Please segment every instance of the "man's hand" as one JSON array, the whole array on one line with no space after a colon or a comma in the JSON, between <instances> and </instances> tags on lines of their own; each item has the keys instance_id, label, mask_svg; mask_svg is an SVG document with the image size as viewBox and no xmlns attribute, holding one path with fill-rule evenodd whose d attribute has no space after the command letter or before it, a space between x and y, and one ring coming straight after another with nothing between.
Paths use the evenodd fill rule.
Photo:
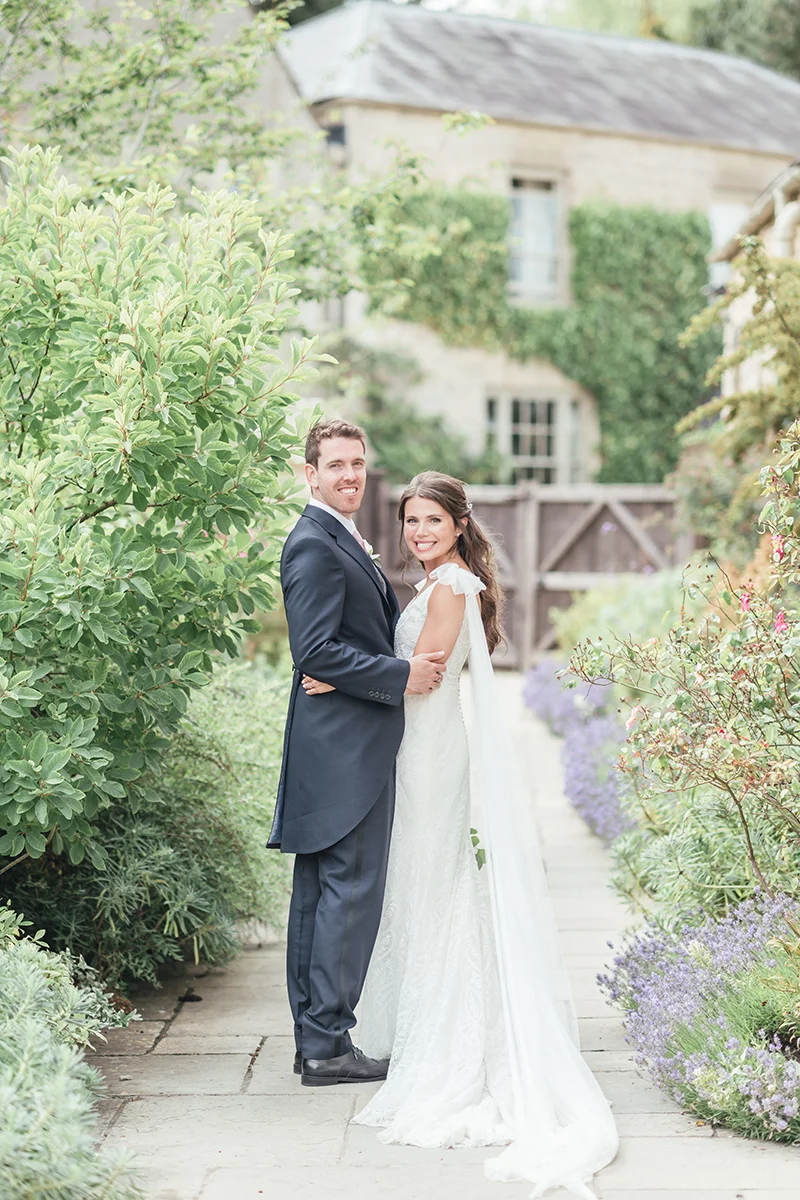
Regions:
<instances>
[{"instance_id":1,"label":"man's hand","mask_svg":"<svg viewBox=\"0 0 800 1200\"><path fill-rule=\"evenodd\" d=\"M442 660L445 652L438 651L416 655L410 660L410 671L405 694L425 694L433 692L440 684L446 667Z\"/></svg>"}]
</instances>

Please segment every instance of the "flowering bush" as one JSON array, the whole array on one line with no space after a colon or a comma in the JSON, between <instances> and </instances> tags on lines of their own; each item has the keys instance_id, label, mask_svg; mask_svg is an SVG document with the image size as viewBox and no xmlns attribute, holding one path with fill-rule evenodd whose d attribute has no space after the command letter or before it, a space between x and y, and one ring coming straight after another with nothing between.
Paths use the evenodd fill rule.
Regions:
<instances>
[{"instance_id":1,"label":"flowering bush","mask_svg":"<svg viewBox=\"0 0 800 1200\"><path fill-rule=\"evenodd\" d=\"M626 1010L626 1027L640 1063L667 1094L708 1121L722 1123L747 1136L800 1142L800 1067L797 1036L800 1024L796 995L800 986L797 937L800 906L784 897L770 901L762 895L743 902L726 917L666 933L652 921L615 959L613 972L599 980L610 1000Z\"/></svg>"},{"instance_id":2,"label":"flowering bush","mask_svg":"<svg viewBox=\"0 0 800 1200\"><path fill-rule=\"evenodd\" d=\"M681 803L724 816L726 828L738 828L738 857L747 867L751 880L770 894L787 885L796 893L798 882L786 878L786 864L796 863L796 844L800 826L797 781L800 752L800 724L796 721L800 699L800 632L791 613L784 610L780 594L743 588L738 595L724 588L706 590L707 614L697 623L686 617L663 638L639 645L629 640L604 645L587 641L577 647L570 664L580 679L603 678L621 686L638 686L642 698L630 711L628 739L619 758L622 770L635 778L640 799L645 805L666 795L681 797Z\"/></svg>"}]
</instances>

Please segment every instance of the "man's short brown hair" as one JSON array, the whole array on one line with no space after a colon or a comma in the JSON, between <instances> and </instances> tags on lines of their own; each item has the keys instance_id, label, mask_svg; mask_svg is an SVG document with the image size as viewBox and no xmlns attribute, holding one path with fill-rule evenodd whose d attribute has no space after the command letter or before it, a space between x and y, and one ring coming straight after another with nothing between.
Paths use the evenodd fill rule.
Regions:
<instances>
[{"instance_id":1,"label":"man's short brown hair","mask_svg":"<svg viewBox=\"0 0 800 1200\"><path fill-rule=\"evenodd\" d=\"M305 445L305 462L314 466L318 466L321 443L327 439L341 437L360 441L366 450L366 435L363 429L358 426L335 418L318 421L308 432Z\"/></svg>"}]
</instances>

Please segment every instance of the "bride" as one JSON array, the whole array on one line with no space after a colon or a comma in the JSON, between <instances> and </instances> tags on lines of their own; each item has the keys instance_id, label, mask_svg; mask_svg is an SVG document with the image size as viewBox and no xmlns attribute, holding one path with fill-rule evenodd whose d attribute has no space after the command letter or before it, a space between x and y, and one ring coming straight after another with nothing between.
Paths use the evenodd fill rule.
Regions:
<instances>
[{"instance_id":1,"label":"bride","mask_svg":"<svg viewBox=\"0 0 800 1200\"><path fill-rule=\"evenodd\" d=\"M616 1156L618 1134L607 1102L579 1052L575 1018L526 791L516 773L510 739L495 697L490 654L500 641L498 618L500 591L490 543L473 516L462 483L438 472L423 472L413 480L400 499L399 514L405 548L425 569L425 578L397 624L394 647L398 658L444 649L448 663L444 681L435 693L405 697L405 733L397 761L396 806L382 919L362 998L359 1027L361 1049L372 1058L391 1058L387 1079L354 1122L381 1128L380 1141L428 1147L504 1146L502 1153L484 1164L489 1179L532 1181L534 1198L557 1186L589 1199L591 1178ZM479 802L487 870L480 872L471 838L470 795ZM470 747L460 707L459 676L469 659L473 711ZM303 683L310 695L329 690L329 686L307 678Z\"/></svg>"}]
</instances>

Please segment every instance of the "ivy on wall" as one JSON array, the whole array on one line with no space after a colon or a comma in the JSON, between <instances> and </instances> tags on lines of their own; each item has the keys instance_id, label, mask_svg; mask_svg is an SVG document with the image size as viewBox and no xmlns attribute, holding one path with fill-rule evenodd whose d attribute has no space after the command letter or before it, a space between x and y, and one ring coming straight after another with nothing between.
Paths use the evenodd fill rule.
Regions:
<instances>
[{"instance_id":1,"label":"ivy on wall","mask_svg":"<svg viewBox=\"0 0 800 1200\"><path fill-rule=\"evenodd\" d=\"M568 307L531 309L508 302L508 205L504 198L466 189L427 188L405 206L406 240L401 251L375 255L367 266L367 276L377 291L393 280L407 283L395 293L393 315L430 327L449 345L500 349L516 360L547 359L597 398L601 433L599 480L622 482L659 482L675 465L679 451L674 425L706 397L705 377L720 350L720 335L712 329L690 345L681 347L678 339L694 315L704 307L710 232L704 215L596 203L575 207L568 218L571 259L570 303Z\"/></svg>"}]
</instances>

